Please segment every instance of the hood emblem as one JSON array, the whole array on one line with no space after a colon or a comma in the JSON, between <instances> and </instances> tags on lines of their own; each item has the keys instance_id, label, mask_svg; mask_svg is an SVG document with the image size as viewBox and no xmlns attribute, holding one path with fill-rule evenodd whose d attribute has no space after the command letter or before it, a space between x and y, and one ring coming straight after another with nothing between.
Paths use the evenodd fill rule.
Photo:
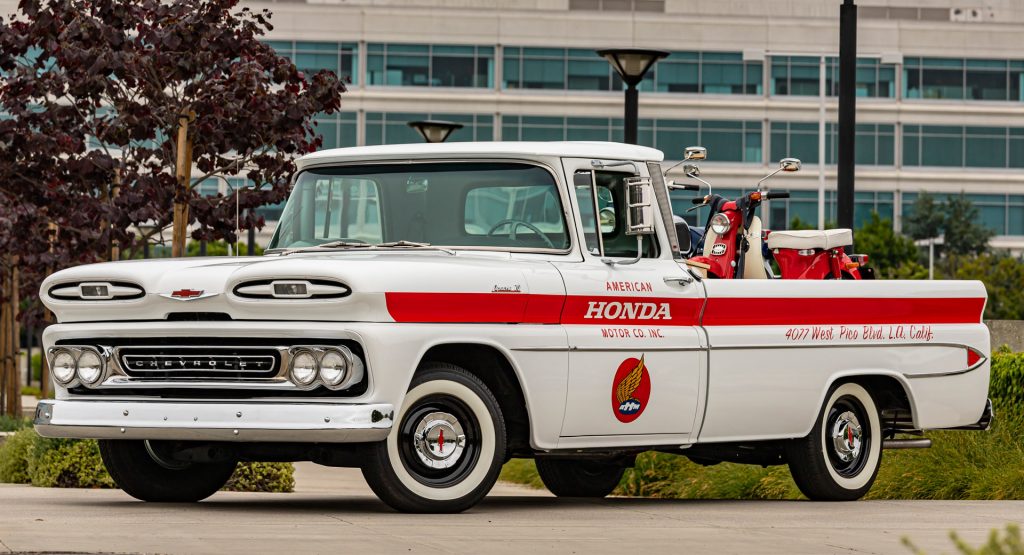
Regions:
<instances>
[{"instance_id":1,"label":"hood emblem","mask_svg":"<svg viewBox=\"0 0 1024 555\"><path fill-rule=\"evenodd\" d=\"M160 296L173 299L186 301L215 296L217 293L207 293L203 290L198 290L186 288L172 291L171 293L161 293Z\"/></svg>"}]
</instances>

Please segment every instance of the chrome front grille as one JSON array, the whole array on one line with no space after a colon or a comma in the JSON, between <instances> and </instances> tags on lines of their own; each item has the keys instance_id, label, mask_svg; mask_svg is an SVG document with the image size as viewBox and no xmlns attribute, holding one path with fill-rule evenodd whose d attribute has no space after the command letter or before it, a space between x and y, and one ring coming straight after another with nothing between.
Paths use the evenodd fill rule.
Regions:
<instances>
[{"instance_id":1,"label":"chrome front grille","mask_svg":"<svg viewBox=\"0 0 1024 555\"><path fill-rule=\"evenodd\" d=\"M206 346L184 347L139 346L135 347L121 347L117 349L116 356L125 375L131 378L170 379L181 379L185 378L215 380L255 379L276 377L281 367L282 355L278 349L247 347L224 347Z\"/></svg>"}]
</instances>

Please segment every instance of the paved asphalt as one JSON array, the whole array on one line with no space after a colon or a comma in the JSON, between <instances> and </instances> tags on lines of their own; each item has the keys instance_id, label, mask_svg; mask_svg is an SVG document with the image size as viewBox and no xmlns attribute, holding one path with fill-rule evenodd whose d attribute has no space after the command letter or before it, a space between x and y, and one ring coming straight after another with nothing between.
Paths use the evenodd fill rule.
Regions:
<instances>
[{"instance_id":1,"label":"paved asphalt","mask_svg":"<svg viewBox=\"0 0 1024 555\"><path fill-rule=\"evenodd\" d=\"M1024 520L1024 501L996 502L934 502L884 501L843 503L659 500L618 498L600 501L558 500L543 492L501 483L481 505L461 515L406 515L394 513L372 496L357 470L323 468L308 463L297 465L297 491L292 494L220 493L197 505L151 505L134 501L119 491L46 489L0 484L0 552L235 553L347 553L374 555L397 553L445 553L538 555L544 553L607 553L634 555L661 553L910 553L899 541L906 535L929 553L955 552L947 534L953 528L974 544L982 542L989 529Z\"/></svg>"}]
</instances>

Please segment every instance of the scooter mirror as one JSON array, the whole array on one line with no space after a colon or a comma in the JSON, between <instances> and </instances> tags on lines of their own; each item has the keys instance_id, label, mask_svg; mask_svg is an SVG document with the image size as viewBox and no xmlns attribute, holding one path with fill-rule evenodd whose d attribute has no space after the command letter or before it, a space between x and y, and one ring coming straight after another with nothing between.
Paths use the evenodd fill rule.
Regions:
<instances>
[{"instance_id":1,"label":"scooter mirror","mask_svg":"<svg viewBox=\"0 0 1024 555\"><path fill-rule=\"evenodd\" d=\"M700 168L695 164L685 164L683 167L684 174L690 177L699 177L701 173L700 172Z\"/></svg>"},{"instance_id":2,"label":"scooter mirror","mask_svg":"<svg viewBox=\"0 0 1024 555\"><path fill-rule=\"evenodd\" d=\"M780 161L780 167L782 171L787 172L796 172L800 170L802 166L801 160L794 158L785 158Z\"/></svg>"},{"instance_id":3,"label":"scooter mirror","mask_svg":"<svg viewBox=\"0 0 1024 555\"><path fill-rule=\"evenodd\" d=\"M684 161L695 160L702 160L706 159L707 155L707 148L700 146L691 146L684 149Z\"/></svg>"}]
</instances>

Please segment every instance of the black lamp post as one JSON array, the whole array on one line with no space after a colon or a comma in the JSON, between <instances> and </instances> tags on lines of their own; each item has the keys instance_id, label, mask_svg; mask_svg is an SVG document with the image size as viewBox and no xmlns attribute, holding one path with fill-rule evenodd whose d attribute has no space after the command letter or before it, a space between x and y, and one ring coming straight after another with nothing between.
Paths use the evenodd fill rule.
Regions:
<instances>
[{"instance_id":1,"label":"black lamp post","mask_svg":"<svg viewBox=\"0 0 1024 555\"><path fill-rule=\"evenodd\" d=\"M666 51L656 50L626 48L624 49L606 49L597 51L598 55L606 59L612 66L627 86L625 93L624 142L630 144L638 144L638 96L637 85L641 82L648 71L658 60L667 57L670 53Z\"/></svg>"},{"instance_id":2,"label":"black lamp post","mask_svg":"<svg viewBox=\"0 0 1024 555\"><path fill-rule=\"evenodd\" d=\"M844 0L840 8L839 88L838 111L837 177L838 193L837 219L839 227L853 229L854 225L856 95L856 61L857 7L852 0Z\"/></svg>"},{"instance_id":3,"label":"black lamp post","mask_svg":"<svg viewBox=\"0 0 1024 555\"><path fill-rule=\"evenodd\" d=\"M427 143L441 143L446 141L453 132L463 127L463 124L448 121L434 120L411 121L407 124L417 131Z\"/></svg>"}]
</instances>

